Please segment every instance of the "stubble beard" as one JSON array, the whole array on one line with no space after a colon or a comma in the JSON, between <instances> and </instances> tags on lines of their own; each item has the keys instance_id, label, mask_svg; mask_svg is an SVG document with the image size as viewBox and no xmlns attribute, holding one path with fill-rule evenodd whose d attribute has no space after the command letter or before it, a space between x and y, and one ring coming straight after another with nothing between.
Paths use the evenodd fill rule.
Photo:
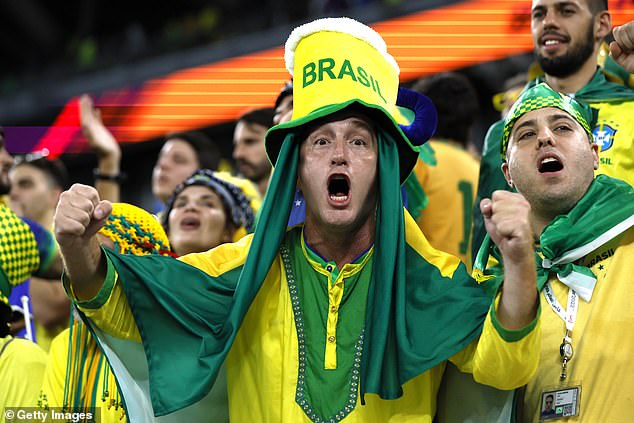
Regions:
<instances>
[{"instance_id":1,"label":"stubble beard","mask_svg":"<svg viewBox=\"0 0 634 423\"><path fill-rule=\"evenodd\" d=\"M538 48L534 49L535 56L539 64L546 74L560 78L569 76L577 72L586 62L592 55L594 51L594 37L593 26L589 24L585 36L576 46L572 46L570 50L562 56L552 57L545 57L540 54Z\"/></svg>"}]
</instances>

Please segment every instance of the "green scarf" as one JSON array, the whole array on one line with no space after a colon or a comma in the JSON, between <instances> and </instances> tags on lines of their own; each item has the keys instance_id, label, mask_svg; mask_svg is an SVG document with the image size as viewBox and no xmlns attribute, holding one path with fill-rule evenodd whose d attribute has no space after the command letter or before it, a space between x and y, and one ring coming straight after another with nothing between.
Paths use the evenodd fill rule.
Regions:
<instances>
[{"instance_id":1,"label":"green scarf","mask_svg":"<svg viewBox=\"0 0 634 423\"><path fill-rule=\"evenodd\" d=\"M597 70L593 77L585 86L575 93L575 98L589 103L598 102L602 102L621 101L634 99L634 90L627 86L613 82L607 80L601 68L597 66ZM540 76L527 84L523 91L545 81L544 76Z\"/></svg>"},{"instance_id":2,"label":"green scarf","mask_svg":"<svg viewBox=\"0 0 634 423\"><path fill-rule=\"evenodd\" d=\"M538 275L538 290L542 289L548 280L550 273L556 273L559 280L577 291L586 301L590 300L596 279L590 269L574 262L618 236L634 225L634 189L628 184L620 180L603 175L598 175L582 198L568 214L558 216L545 227L539 239L539 244L543 258L536 253L536 259ZM476 271L484 273L490 254L502 264L500 252L494 245L487 234L477 256L474 267ZM496 289L501 282L500 274L496 273Z\"/></svg>"}]
</instances>

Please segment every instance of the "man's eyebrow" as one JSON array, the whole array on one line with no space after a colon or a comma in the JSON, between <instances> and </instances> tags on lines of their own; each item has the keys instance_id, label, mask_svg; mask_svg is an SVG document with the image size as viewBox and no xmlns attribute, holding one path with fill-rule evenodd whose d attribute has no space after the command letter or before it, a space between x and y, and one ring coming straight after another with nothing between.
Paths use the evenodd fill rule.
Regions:
<instances>
[{"instance_id":1,"label":"man's eyebrow","mask_svg":"<svg viewBox=\"0 0 634 423\"><path fill-rule=\"evenodd\" d=\"M536 124L536 119L530 119L525 121L520 124L514 126L512 130L513 135L515 133L522 128L528 126L535 126Z\"/></svg>"}]
</instances>

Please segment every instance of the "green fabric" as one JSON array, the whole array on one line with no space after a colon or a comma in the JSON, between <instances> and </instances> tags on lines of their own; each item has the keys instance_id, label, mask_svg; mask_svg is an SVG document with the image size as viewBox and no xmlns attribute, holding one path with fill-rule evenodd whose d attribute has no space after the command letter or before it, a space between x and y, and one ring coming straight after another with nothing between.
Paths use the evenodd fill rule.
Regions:
<instances>
[{"instance_id":1,"label":"green fabric","mask_svg":"<svg viewBox=\"0 0 634 423\"><path fill-rule=\"evenodd\" d=\"M394 399L402 395L402 384L438 364L458 352L480 334L491 300L468 275L462 263L451 278L443 278L438 269L430 264L412 248L406 245L402 200L399 189L397 168L398 154L395 142L387 133L379 133L379 184L380 202L378 210L375 241L374 266L368 299L362 360L360 393L362 402L365 392L375 393L385 399Z\"/></svg>"},{"instance_id":2,"label":"green fabric","mask_svg":"<svg viewBox=\"0 0 634 423\"><path fill-rule=\"evenodd\" d=\"M91 299L83 301L76 301L76 304L80 307L87 309L97 309L103 306L108 299L112 291L116 277L115 270L111 265L107 265L106 277L98 293ZM62 275L62 279L66 292L69 292L70 282L65 272ZM110 250L101 246L103 252L109 251Z\"/></svg>"},{"instance_id":3,"label":"green fabric","mask_svg":"<svg viewBox=\"0 0 634 423\"><path fill-rule=\"evenodd\" d=\"M588 136L590 143L593 140L592 129L596 122L596 113L585 103L577 101L574 97L570 96L554 91L544 82L542 82L524 90L506 116L503 129L503 133L500 152L502 159L505 159L507 147L512 129L516 121L526 113L543 108L554 107L564 111L577 121L583 128Z\"/></svg>"},{"instance_id":4,"label":"green fabric","mask_svg":"<svg viewBox=\"0 0 634 423\"><path fill-rule=\"evenodd\" d=\"M412 216L417 222L428 203L428 198L422 186L415 173L413 171L403 184L404 191L407 197L407 209L411 216Z\"/></svg>"},{"instance_id":5,"label":"green fabric","mask_svg":"<svg viewBox=\"0 0 634 423\"><path fill-rule=\"evenodd\" d=\"M425 163L432 166L437 166L437 159L435 155L433 148L429 143L425 143L419 147L420 149L419 154L419 158Z\"/></svg>"},{"instance_id":6,"label":"green fabric","mask_svg":"<svg viewBox=\"0 0 634 423\"><path fill-rule=\"evenodd\" d=\"M299 145L290 133L283 144L245 264L215 278L182 262L166 257L137 257L105 252L118 272L142 338L150 373L150 393L156 416L161 416L190 405L203 398L209 391L244 317L278 252L285 233L296 181ZM412 248L406 245L402 201L400 191L397 143L388 132L378 131L380 204L378 208L375 242L375 261L371 277L366 309L360 392L361 398L366 392L375 393L386 399L402 396L402 384L457 353L479 335L492 299L469 277L462 263L451 277L445 277ZM413 236L423 236L415 227ZM174 378L174 369L178 369L178 378ZM177 281L179 290L172 289Z\"/></svg>"},{"instance_id":7,"label":"green fabric","mask_svg":"<svg viewBox=\"0 0 634 423\"><path fill-rule=\"evenodd\" d=\"M339 274L333 270L330 278L315 271L306 259L301 247L301 230L297 227L289 235L290 241L289 250L295 276L298 280L299 301L306 339L306 365L305 397L314 411L325 419L334 418L348 403L353 365L356 356L352 353L362 331L364 322L359 316L365 316L368 287L372 270L371 258L360 270L344 280L343 296L338 308L338 320L336 329L337 363L336 369L325 369L324 365L327 337L326 333L329 308L328 285L336 280ZM324 268L328 265L314 253L310 253L324 263Z\"/></svg>"},{"instance_id":8,"label":"green fabric","mask_svg":"<svg viewBox=\"0 0 634 423\"><path fill-rule=\"evenodd\" d=\"M598 67L596 72L592 79L585 86L575 93L575 98L587 103L600 102L617 102L634 99L634 90L624 85L608 81L605 76L601 68ZM525 90L540 83L545 82L545 78L542 76L528 83Z\"/></svg>"},{"instance_id":9,"label":"green fabric","mask_svg":"<svg viewBox=\"0 0 634 423\"><path fill-rule=\"evenodd\" d=\"M634 188L620 180L599 174L594 180L586 193L569 213L558 216L544 228L539 238L540 251L544 258L552 262L563 260L562 264L554 264L548 268L543 267L544 260L536 253L538 291L541 290L548 280L551 273L556 273L561 276L567 276L573 271L595 278L589 269L574 262L622 233L634 224ZM475 261L474 268L488 275L492 275L491 271L486 270L487 262L490 254L497 259L501 267L502 263L499 251L494 245L487 234ZM502 274L498 269L495 274L497 287L501 283ZM564 258L570 255L570 259Z\"/></svg>"},{"instance_id":10,"label":"green fabric","mask_svg":"<svg viewBox=\"0 0 634 423\"><path fill-rule=\"evenodd\" d=\"M491 316L491 320L492 324L502 339L508 342L516 342L522 339L530 333L534 329L538 322L540 317L541 311L541 305L539 305L535 318L527 325L520 329L514 330L506 329L499 321L495 307L492 307L490 312Z\"/></svg>"},{"instance_id":11,"label":"green fabric","mask_svg":"<svg viewBox=\"0 0 634 423\"><path fill-rule=\"evenodd\" d=\"M508 185L501 170L502 160L500 156L500 146L503 134L503 121L497 121L489 129L486 135L483 147L483 152L481 161L477 195L473 213L472 257L475 258L486 234L479 206L480 202L483 198L489 198L495 190L502 190L513 191ZM621 102L634 99L634 90L623 85L608 81L599 67L591 81L575 94L575 98L590 104L600 102ZM526 84L525 90L544 81L542 76Z\"/></svg>"}]
</instances>

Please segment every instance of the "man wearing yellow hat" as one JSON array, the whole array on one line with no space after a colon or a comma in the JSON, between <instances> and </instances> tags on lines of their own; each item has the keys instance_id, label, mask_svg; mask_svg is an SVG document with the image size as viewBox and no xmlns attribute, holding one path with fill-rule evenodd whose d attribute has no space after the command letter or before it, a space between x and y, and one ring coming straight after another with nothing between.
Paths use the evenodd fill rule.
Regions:
<instances>
[{"instance_id":1,"label":"man wearing yellow hat","mask_svg":"<svg viewBox=\"0 0 634 423\"><path fill-rule=\"evenodd\" d=\"M198 421L208 410L206 400L220 365L226 358L231 421L290 422L432 421L435 413L435 398L446 360L450 360L482 382L508 388L526 383L537 368L539 331L535 266L527 206L497 200L490 216L492 238L498 243L507 271L504 289L495 299L473 281L457 258L433 249L403 207L400 188L418 158L418 146L433 133L435 113L430 102L420 95L398 90L398 67L379 34L362 24L347 18L317 20L294 30L286 45L286 66L294 76L293 119L270 129L266 138L267 153L275 168L256 231L238 242L176 260L170 258L125 256L100 249L93 235L110 213L110 204L99 199L93 188L76 185L63 195L56 216L56 234L67 263L67 289L91 324L110 360L121 387L130 421L150 421L157 415L168 421ZM306 202L306 223L286 229L295 189L302 189ZM415 116L409 125L399 125L407 114ZM396 108L397 101L411 110L404 114Z\"/></svg>"}]
</instances>

